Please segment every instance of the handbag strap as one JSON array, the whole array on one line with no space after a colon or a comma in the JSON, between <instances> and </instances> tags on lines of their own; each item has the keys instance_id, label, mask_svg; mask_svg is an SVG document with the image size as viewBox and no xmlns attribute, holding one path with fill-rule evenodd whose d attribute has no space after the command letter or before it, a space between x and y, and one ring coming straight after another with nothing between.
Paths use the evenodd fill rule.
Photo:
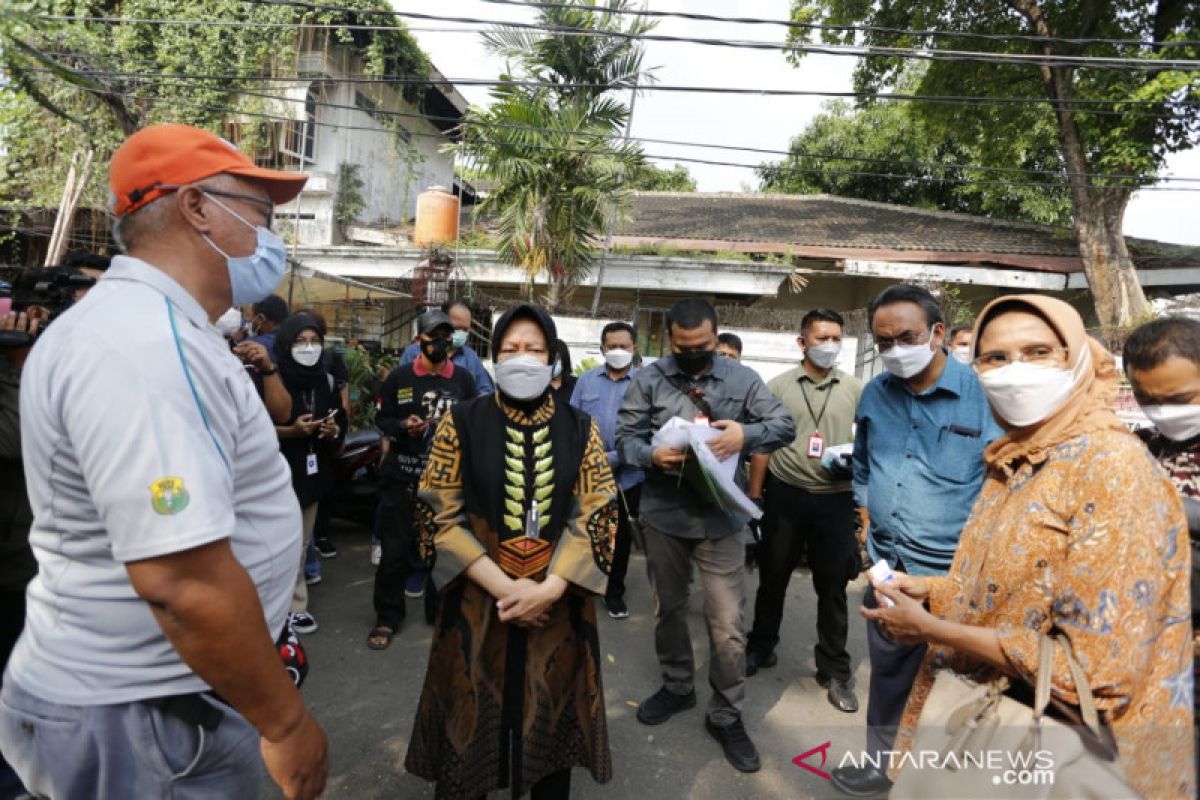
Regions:
<instances>
[{"instance_id":1,"label":"handbag strap","mask_svg":"<svg viewBox=\"0 0 1200 800\"><path fill-rule=\"evenodd\" d=\"M1084 671L1074 656L1069 640L1064 634L1058 633L1052 637L1043 633L1040 638L1039 667L1035 691L1034 715L1035 721L1040 721L1050 701L1054 656L1056 644L1061 648L1076 688L1079 709L1083 721L1097 738L1103 739L1103 730L1088 679Z\"/></svg>"}]
</instances>

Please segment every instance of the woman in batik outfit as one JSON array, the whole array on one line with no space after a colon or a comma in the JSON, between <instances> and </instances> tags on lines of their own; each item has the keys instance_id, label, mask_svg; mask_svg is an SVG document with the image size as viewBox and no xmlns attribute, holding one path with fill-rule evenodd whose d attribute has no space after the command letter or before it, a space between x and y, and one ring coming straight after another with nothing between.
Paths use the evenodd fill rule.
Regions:
<instances>
[{"instance_id":1,"label":"woman in batik outfit","mask_svg":"<svg viewBox=\"0 0 1200 800\"><path fill-rule=\"evenodd\" d=\"M1194 798L1191 616L1189 600L1190 552L1186 519L1174 487L1112 410L1119 382L1112 356L1087 334L1079 314L1064 302L1038 295L1001 297L983 310L975 330L973 359L996 416L1007 432L984 452L989 471L947 576L921 578L897 573L896 588L876 587L898 605L863 612L899 641L928 641L931 646L912 689L895 747L907 751L938 670L948 668L984 682L1003 672L1030 686L1037 681L1040 633L1065 633L1091 687L1102 720L1112 729L1127 780L1144 798ZM1030 365L1071 371L1062 395L1049 385L1043 392L1001 393L1001 386L1017 386L1010 376L1039 374ZM1065 659L1058 653L1051 676L1053 697L1069 706L1079 703ZM987 375L1001 363L1020 368L997 381ZM1040 405L1048 407L1019 426L1010 422Z\"/></svg>"},{"instance_id":2,"label":"woman in batik outfit","mask_svg":"<svg viewBox=\"0 0 1200 800\"><path fill-rule=\"evenodd\" d=\"M442 597L429 663L406 763L407 771L436 782L437 797L474 798L508 787L515 798L532 789L533 800L567 797L572 766L586 767L599 783L611 779L611 756L608 742L593 595L605 590L616 523L615 486L597 428L588 415L554 401L549 388L554 322L538 307L524 304L503 315L493 332L498 392L458 405L440 422L419 493L418 512L423 519L422 548Z\"/></svg>"}]
</instances>

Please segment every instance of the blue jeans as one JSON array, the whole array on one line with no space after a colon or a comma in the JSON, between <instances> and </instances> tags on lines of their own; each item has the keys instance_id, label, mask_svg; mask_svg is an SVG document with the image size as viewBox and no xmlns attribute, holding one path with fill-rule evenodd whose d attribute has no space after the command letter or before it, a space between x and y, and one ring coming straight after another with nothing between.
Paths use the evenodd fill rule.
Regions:
<instances>
[{"instance_id":1,"label":"blue jeans","mask_svg":"<svg viewBox=\"0 0 1200 800\"><path fill-rule=\"evenodd\" d=\"M15 684L9 676L0 690L0 749L32 794L57 800L120 800L169 797L179 799L258 797L263 772L257 731L234 709L207 697L202 701L220 711L219 724L211 731L171 714L146 701L96 706L66 706L42 700Z\"/></svg>"},{"instance_id":2,"label":"blue jeans","mask_svg":"<svg viewBox=\"0 0 1200 800\"><path fill-rule=\"evenodd\" d=\"M304 572L306 578L320 577L321 572L321 565L319 555L316 549L315 538L309 542L305 555Z\"/></svg>"}]
</instances>

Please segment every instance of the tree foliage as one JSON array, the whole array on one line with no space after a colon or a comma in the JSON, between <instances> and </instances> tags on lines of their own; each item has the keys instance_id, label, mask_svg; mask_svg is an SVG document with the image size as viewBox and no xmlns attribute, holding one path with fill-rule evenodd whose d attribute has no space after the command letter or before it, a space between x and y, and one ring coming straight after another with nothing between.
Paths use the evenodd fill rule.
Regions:
<instances>
[{"instance_id":1,"label":"tree foliage","mask_svg":"<svg viewBox=\"0 0 1200 800\"><path fill-rule=\"evenodd\" d=\"M658 167L648 162L644 162L626 179L626 187L633 191L676 192L694 192L698 189L696 182L684 165L676 164L670 169Z\"/></svg>"},{"instance_id":2,"label":"tree foliage","mask_svg":"<svg viewBox=\"0 0 1200 800\"><path fill-rule=\"evenodd\" d=\"M1063 64L999 63L956 59L931 61L916 84L918 94L996 98L1044 97L1050 102L991 105L913 103L913 112L936 141L952 135L969 141L978 164L1011 167L1025 163L1033 138L1049 127L1058 138L1061 182L1069 186L1073 219L1101 323L1111 327L1148 310L1121 235L1121 223L1129 197L1137 187L1153 183L1167 155L1200 143L1200 116L1193 105L1200 99L1200 73L1164 69L1111 69ZM1046 57L1136 57L1149 62L1200 57L1198 47L1162 44L1200 40L1200 5L1192 0L1015 0L988 3L971 0L897 0L881 4L849 0L792 0L792 20L827 26L821 29L794 27L788 35L793 45L813 42ZM874 55L860 59L854 78L856 91L873 92L897 85L908 62L901 57ZM1108 101L1116 114L1094 114L1076 101ZM804 53L790 50L788 57L798 64ZM838 29L830 26L871 26L871 30ZM1141 43L1133 47L1102 40L1121 40ZM964 33L995 34L984 41ZM930 31L952 32L949 36L933 36ZM1102 178L1098 175L1132 176L1136 178Z\"/></svg>"},{"instance_id":3,"label":"tree foliage","mask_svg":"<svg viewBox=\"0 0 1200 800\"><path fill-rule=\"evenodd\" d=\"M822 193L894 204L1058 225L1070 225L1071 196L1061 184L1061 162L1053 127L1043 124L1041 131L1030 131L1020 160L1008 165L1031 170L1048 170L1049 175L978 171L964 168L981 162L978 152L983 145L946 126L932 129L921 116L902 103L877 103L856 109L844 101L833 101L789 144L790 155L783 160L762 165L758 170L762 191L795 194Z\"/></svg>"},{"instance_id":4,"label":"tree foliage","mask_svg":"<svg viewBox=\"0 0 1200 800\"><path fill-rule=\"evenodd\" d=\"M91 148L101 166L128 133L152 123L175 122L192 124L224 134L226 122L239 121L245 150L264 137L270 118L287 112L281 101L270 98L284 93L279 84L262 80L271 75L296 75L300 51L353 44L370 76L427 75L431 65L410 34L392 17L377 14L392 7L384 0L339 0L339 10L305 9L284 5L218 0L24 0L0 9L0 65L15 91L0 91L0 200L27 207L56 207L73 150ZM213 26L50 19L46 17L110 18L177 21L214 20L247 24ZM103 168L94 172L82 204L100 208L106 201ZM342 27L298 29L297 24L340 26L369 24L385 30L363 32Z\"/></svg>"},{"instance_id":5,"label":"tree foliage","mask_svg":"<svg viewBox=\"0 0 1200 800\"><path fill-rule=\"evenodd\" d=\"M546 301L555 307L590 269L597 240L627 195L627 178L645 164L636 145L620 138L630 112L616 93L645 83L649 76L642 71L642 48L631 38L650 30L653 25L637 19L628 22L619 13L631 9L630 0L570 0L566 8L539 8L538 23L551 29L580 28L616 34L612 36L579 36L498 26L484 35L487 46L507 61L503 80L536 82L545 86L501 85L494 88L488 109L471 109L464 130L464 149L485 178L497 184L480 209L497 215L497 252L502 259L525 270L531 283L545 273L551 285Z\"/></svg>"}]
</instances>

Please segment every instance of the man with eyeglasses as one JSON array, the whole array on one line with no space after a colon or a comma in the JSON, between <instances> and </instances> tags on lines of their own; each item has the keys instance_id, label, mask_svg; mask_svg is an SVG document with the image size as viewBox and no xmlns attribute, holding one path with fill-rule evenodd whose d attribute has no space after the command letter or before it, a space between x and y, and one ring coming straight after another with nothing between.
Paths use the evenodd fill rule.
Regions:
<instances>
[{"instance_id":1,"label":"man with eyeglasses","mask_svg":"<svg viewBox=\"0 0 1200 800\"><path fill-rule=\"evenodd\" d=\"M868 511L867 549L873 562L884 560L891 568L915 575L941 575L948 571L961 531L981 488L985 472L982 454L987 445L1002 434L972 367L948 356L945 348L946 326L940 306L930 292L918 286L899 284L885 290L868 305L868 321L885 370L865 387L857 410L852 485L856 505ZM926 650L926 645L902 645L888 637L876 623L867 623L870 675L867 711L867 762L861 767L841 767L831 771L832 784L850 796L872 796L886 791L891 785L885 769L910 690ZM865 593L864 607L876 607L874 592Z\"/></svg>"},{"instance_id":2,"label":"man with eyeglasses","mask_svg":"<svg viewBox=\"0 0 1200 800\"><path fill-rule=\"evenodd\" d=\"M269 415L245 370L213 323L230 307L262 300L279 284L287 261L284 245L268 228L274 204L294 199L306 181L303 175L261 169L228 142L186 125L162 125L134 133L114 154L109 173L116 237L126 254L115 258L103 281L46 329L22 370L21 433L33 520L29 539L40 570L29 586L25 631L13 652L0 692L0 747L32 795L39 797L247 797L259 794L263 765L289 799L320 796L327 776L326 736L306 708L275 643L285 638L287 612L300 559L301 514Z\"/></svg>"}]
</instances>

